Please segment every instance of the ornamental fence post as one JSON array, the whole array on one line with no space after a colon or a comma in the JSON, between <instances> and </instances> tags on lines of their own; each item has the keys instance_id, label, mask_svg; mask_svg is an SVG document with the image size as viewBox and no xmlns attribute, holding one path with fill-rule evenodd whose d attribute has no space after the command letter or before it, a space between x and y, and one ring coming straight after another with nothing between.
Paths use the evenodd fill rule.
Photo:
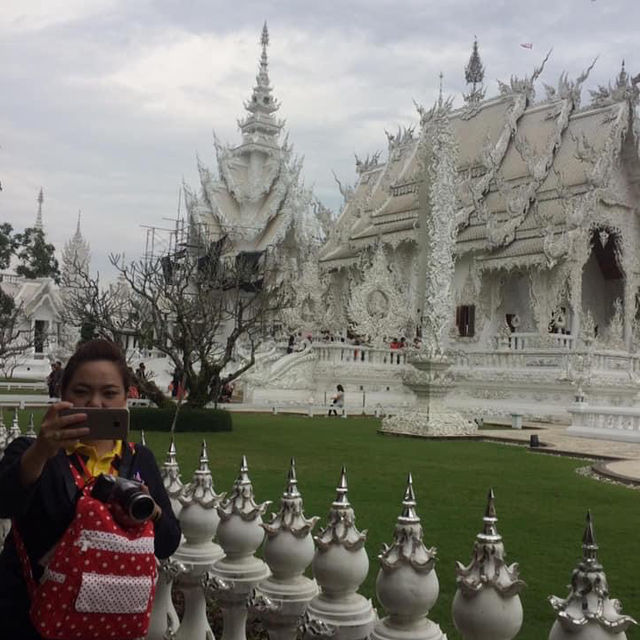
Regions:
<instances>
[{"instance_id":1,"label":"ornamental fence post","mask_svg":"<svg viewBox=\"0 0 640 640\"><path fill-rule=\"evenodd\" d=\"M409 474L400 515L397 520L392 543L389 547L385 544L379 557L380 567L376 582L376 592L379 600L388 615L377 622L371 636L372 640L447 640L438 624L428 619L427 614L437 600L439 592L439 582L435 571L436 549L426 547L423 542L423 531L420 519L416 511L416 501L411 474Z\"/></svg>"},{"instance_id":2,"label":"ornamental fence post","mask_svg":"<svg viewBox=\"0 0 640 640\"><path fill-rule=\"evenodd\" d=\"M180 624L179 618L175 609L172 598L172 589L174 581L182 571L182 566L170 559L158 562L158 578L147 640L163 640L166 634L176 632ZM179 496L184 489L177 460L175 442L172 434L168 452L165 461L160 469L160 474L165 488L169 497L174 513L178 518L183 505L179 502ZM141 434L141 444L146 445L144 437L144 430Z\"/></svg>"},{"instance_id":3,"label":"ornamental fence post","mask_svg":"<svg viewBox=\"0 0 640 640\"><path fill-rule=\"evenodd\" d=\"M262 517L271 502L267 501L260 504L255 503L252 483L249 477L246 457L243 455L238 476L228 497L217 506L217 511L220 521L217 534L219 543L224 552L224 556L215 561L209 573L210 579L206 586L207 593L215 599L222 610L223 618L223 631L222 640L246 640L246 628L249 598L255 586L271 574L266 563L253 555L262 543L265 533L262 527Z\"/></svg>"},{"instance_id":4,"label":"ornamental fence post","mask_svg":"<svg viewBox=\"0 0 640 640\"><path fill-rule=\"evenodd\" d=\"M18 407L15 407L11 426L8 433L7 441L5 446L9 444L14 440L22 435L22 433L19 425L18 414Z\"/></svg>"},{"instance_id":5,"label":"ornamental fence post","mask_svg":"<svg viewBox=\"0 0 640 640\"><path fill-rule=\"evenodd\" d=\"M597 555L599 547L596 542L591 513L587 512L586 525L582 541L583 557L572 574L569 594L566 599L550 596L549 601L556 614L556 619L550 631L549 640L626 640L626 631L629 626L638 624L632 617L622 614L622 606L619 600L610 598L606 575Z\"/></svg>"},{"instance_id":6,"label":"ornamental fence post","mask_svg":"<svg viewBox=\"0 0 640 640\"><path fill-rule=\"evenodd\" d=\"M457 589L452 606L452 612L454 624L464 640L512 640L519 632L523 619L523 611L519 593L525 584L519 577L519 569L517 563L507 566L504 559L506 555L502 538L496 527L495 494L490 490L488 495L486 511L483 520L483 530L476 535L471 563L467 566L457 561L456 575Z\"/></svg>"},{"instance_id":7,"label":"ornamental fence post","mask_svg":"<svg viewBox=\"0 0 640 640\"><path fill-rule=\"evenodd\" d=\"M298 488L294 461L292 458L288 475L286 488L281 498L280 510L272 515L271 522L261 524L267 535L264 545L264 557L273 575L257 585L249 605L257 614L268 633L271 640L295 640L300 619L304 613L310 600L319 593L316 582L302 575L312 561L314 553L314 545L311 533L319 517L305 518L303 510L303 500Z\"/></svg>"},{"instance_id":8,"label":"ornamental fence post","mask_svg":"<svg viewBox=\"0 0 640 640\"><path fill-rule=\"evenodd\" d=\"M213 542L219 523L219 519L216 509L224 495L215 494L212 475L209 467L206 443L203 440L199 466L192 479L180 496L181 509L179 519L185 540L181 544L172 559L178 566L172 569L177 576L176 586L184 595L184 613L180 626L173 637L177 640L213 640L213 634L207 619L205 593L202 581L217 559L224 555L220 546Z\"/></svg>"},{"instance_id":9,"label":"ornamental fence post","mask_svg":"<svg viewBox=\"0 0 640 640\"><path fill-rule=\"evenodd\" d=\"M337 640L358 640L368 638L376 619L376 614L371 602L356 592L368 574L369 562L365 548L366 531L360 532L356 529L354 511L349 502L346 471L343 466L337 490L337 496L329 511L327 525L315 538L316 548L312 564L313 574L320 588L320 593L309 604L301 625L304 640L333 637Z\"/></svg>"}]
</instances>

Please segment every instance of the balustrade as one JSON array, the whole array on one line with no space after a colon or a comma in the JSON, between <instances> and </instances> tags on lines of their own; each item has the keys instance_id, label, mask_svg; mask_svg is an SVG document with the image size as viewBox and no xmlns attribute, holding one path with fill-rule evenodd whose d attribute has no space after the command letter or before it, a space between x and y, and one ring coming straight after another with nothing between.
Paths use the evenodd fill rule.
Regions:
<instances>
[{"instance_id":1,"label":"balustrade","mask_svg":"<svg viewBox=\"0 0 640 640\"><path fill-rule=\"evenodd\" d=\"M207 603L213 601L223 611L223 640L245 640L248 612L262 623L272 640L323 640L447 640L439 625L427 616L438 598L439 586L434 566L436 551L424 545L422 525L410 474L390 545L383 545L375 592L385 614L380 619L370 600L357 593L370 568L365 548L366 534L355 527L355 512L349 501L346 470L342 470L325 528L312 540L311 533L318 519L305 517L293 459L278 510L267 525L261 521L269 502L256 503L245 456L228 498L215 492L204 441L198 468L189 484L182 486L173 438L161 473L182 526L183 540L172 558L160 562L158 583L148 640L215 640L207 619ZM525 585L519 578L517 564L506 565L503 537L498 533L494 494L490 490L481 532L476 535L470 564L457 563L457 589L452 605L452 619L463 640L512 640L520 630L523 614L519 593ZM573 572L567 598L549 597L555 619L550 615L550 640L626 640L625 632L636 620L622 613L620 602L609 597L606 575L598 557L592 518L589 513L582 543L583 557ZM10 438L20 435L16 414L8 433L0 414L0 458ZM179 620L171 600L172 587L184 594L184 612ZM618 409L612 412L621 420L630 417L630 410ZM254 555L265 537L262 561ZM310 563L314 579L303 576ZM635 415L634 430L640 424Z\"/></svg>"},{"instance_id":2,"label":"balustrade","mask_svg":"<svg viewBox=\"0 0 640 640\"><path fill-rule=\"evenodd\" d=\"M574 336L570 334L556 333L549 333L541 334L537 332L513 332L509 334L496 334L493 338L495 348L516 351L527 349L538 349L542 348L563 349L570 350L574 348L576 343Z\"/></svg>"},{"instance_id":3,"label":"balustrade","mask_svg":"<svg viewBox=\"0 0 640 640\"><path fill-rule=\"evenodd\" d=\"M410 353L410 347L395 349L388 347L383 348L343 343L314 343L313 348L320 362L326 362L334 364L349 364L380 367L393 367L407 364L407 358Z\"/></svg>"}]
</instances>

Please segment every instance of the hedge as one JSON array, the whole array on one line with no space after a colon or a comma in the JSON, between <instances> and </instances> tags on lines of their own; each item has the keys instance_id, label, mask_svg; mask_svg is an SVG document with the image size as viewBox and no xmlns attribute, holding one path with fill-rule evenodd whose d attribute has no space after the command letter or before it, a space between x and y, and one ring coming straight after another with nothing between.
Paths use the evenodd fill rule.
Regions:
<instances>
[{"instance_id":1,"label":"hedge","mask_svg":"<svg viewBox=\"0 0 640 640\"><path fill-rule=\"evenodd\" d=\"M230 412L218 409L195 409L182 407L179 412L176 427L176 432L215 432L232 430L232 420ZM166 408L132 407L130 411L130 420L132 429L150 431L170 431L175 412L175 407Z\"/></svg>"}]
</instances>

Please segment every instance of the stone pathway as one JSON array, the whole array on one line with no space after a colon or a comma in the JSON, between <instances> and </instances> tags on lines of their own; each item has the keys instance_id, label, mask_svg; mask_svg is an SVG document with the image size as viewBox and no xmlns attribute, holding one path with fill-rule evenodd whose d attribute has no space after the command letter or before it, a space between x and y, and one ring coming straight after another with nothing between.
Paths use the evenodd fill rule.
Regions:
<instances>
[{"instance_id":1,"label":"stone pathway","mask_svg":"<svg viewBox=\"0 0 640 640\"><path fill-rule=\"evenodd\" d=\"M479 432L479 437L509 442L528 443L532 434L538 435L542 451L561 454L582 456L597 459L598 463L594 464L594 470L615 480L636 484L640 484L640 443L631 443L618 441L576 437L566 434L567 425L532 423L525 422L523 430L518 430L507 427L503 429L487 430Z\"/></svg>"}]
</instances>

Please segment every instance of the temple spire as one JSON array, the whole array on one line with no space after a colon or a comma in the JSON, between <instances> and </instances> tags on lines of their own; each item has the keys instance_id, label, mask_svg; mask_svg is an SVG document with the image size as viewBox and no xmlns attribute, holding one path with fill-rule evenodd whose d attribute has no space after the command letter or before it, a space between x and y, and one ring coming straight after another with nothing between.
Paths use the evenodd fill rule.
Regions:
<instances>
[{"instance_id":1,"label":"temple spire","mask_svg":"<svg viewBox=\"0 0 640 640\"><path fill-rule=\"evenodd\" d=\"M79 278L80 274L87 274L90 266L90 248L89 244L82 235L81 228L81 212L78 211L77 223L75 233L65 244L62 253L62 271L65 276L65 280L71 283L80 284L83 278Z\"/></svg>"},{"instance_id":2,"label":"temple spire","mask_svg":"<svg viewBox=\"0 0 640 640\"><path fill-rule=\"evenodd\" d=\"M272 95L272 89L269 78L267 48L270 42L267 24L265 21L262 31L260 40L261 50L258 72L250 100L244 102L245 109L249 112L245 119L238 122L239 127L243 135L243 145L277 146L277 140L284 123L277 120L274 114L279 108L279 104Z\"/></svg>"},{"instance_id":3,"label":"temple spire","mask_svg":"<svg viewBox=\"0 0 640 640\"><path fill-rule=\"evenodd\" d=\"M474 36L473 46L471 55L465 69L465 78L467 85L471 85L469 93L464 95L465 101L476 103L483 99L485 91L483 87L484 73L485 70L480 57L478 49L478 38Z\"/></svg>"},{"instance_id":4,"label":"temple spire","mask_svg":"<svg viewBox=\"0 0 640 640\"><path fill-rule=\"evenodd\" d=\"M42 231L43 229L43 224L42 207L44 200L43 192L43 188L41 187L37 198L38 206L37 214L36 218L35 227L36 228Z\"/></svg>"},{"instance_id":5,"label":"temple spire","mask_svg":"<svg viewBox=\"0 0 640 640\"><path fill-rule=\"evenodd\" d=\"M440 71L439 76L439 87L438 104L438 108L442 110L443 102L443 73L444 72Z\"/></svg>"}]
</instances>

